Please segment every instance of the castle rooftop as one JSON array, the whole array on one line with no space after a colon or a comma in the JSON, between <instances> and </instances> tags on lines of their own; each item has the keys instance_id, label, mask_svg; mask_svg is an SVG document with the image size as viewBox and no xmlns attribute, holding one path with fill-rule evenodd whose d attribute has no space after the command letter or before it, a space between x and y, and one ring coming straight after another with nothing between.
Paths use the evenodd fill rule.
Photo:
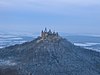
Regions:
<instances>
[{"instance_id":1,"label":"castle rooftop","mask_svg":"<svg viewBox=\"0 0 100 75\"><path fill-rule=\"evenodd\" d=\"M58 38L56 37L60 37L59 36L58 32L54 32L56 31L52 32L50 28L48 31L46 27L45 29L41 31L41 36L40 36L42 39L51 38L51 39L55 37Z\"/></svg>"}]
</instances>

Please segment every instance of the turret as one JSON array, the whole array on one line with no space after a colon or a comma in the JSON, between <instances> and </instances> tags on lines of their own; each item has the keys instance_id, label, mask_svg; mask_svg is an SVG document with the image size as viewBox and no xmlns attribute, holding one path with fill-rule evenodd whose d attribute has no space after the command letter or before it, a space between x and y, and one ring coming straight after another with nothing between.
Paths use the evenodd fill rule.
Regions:
<instances>
[{"instance_id":1,"label":"turret","mask_svg":"<svg viewBox=\"0 0 100 75\"><path fill-rule=\"evenodd\" d=\"M47 28L45 28L44 32L47 32Z\"/></svg>"},{"instance_id":2,"label":"turret","mask_svg":"<svg viewBox=\"0 0 100 75\"><path fill-rule=\"evenodd\" d=\"M52 34L51 28L50 30L49 28L48 34Z\"/></svg>"},{"instance_id":3,"label":"turret","mask_svg":"<svg viewBox=\"0 0 100 75\"><path fill-rule=\"evenodd\" d=\"M59 36L58 32L57 31L56 36Z\"/></svg>"},{"instance_id":4,"label":"turret","mask_svg":"<svg viewBox=\"0 0 100 75\"><path fill-rule=\"evenodd\" d=\"M43 29L41 32L41 37L45 36L44 35Z\"/></svg>"}]
</instances>

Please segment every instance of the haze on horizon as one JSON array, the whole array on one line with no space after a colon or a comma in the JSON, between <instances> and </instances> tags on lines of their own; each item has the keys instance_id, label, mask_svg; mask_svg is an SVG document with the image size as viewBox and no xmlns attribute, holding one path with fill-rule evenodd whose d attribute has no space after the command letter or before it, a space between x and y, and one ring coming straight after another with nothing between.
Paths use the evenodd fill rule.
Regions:
<instances>
[{"instance_id":1,"label":"haze on horizon","mask_svg":"<svg viewBox=\"0 0 100 75\"><path fill-rule=\"evenodd\" d=\"M43 29L44 29L44 27L50 28L59 32L73 33L78 34L96 34L100 35L100 0L0 0L0 32L38 32Z\"/></svg>"}]
</instances>

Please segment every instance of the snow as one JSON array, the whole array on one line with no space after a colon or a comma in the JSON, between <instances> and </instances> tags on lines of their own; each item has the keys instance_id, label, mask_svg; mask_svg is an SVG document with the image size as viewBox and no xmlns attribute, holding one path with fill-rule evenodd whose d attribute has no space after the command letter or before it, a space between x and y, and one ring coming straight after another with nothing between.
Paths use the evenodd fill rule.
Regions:
<instances>
[{"instance_id":1,"label":"snow","mask_svg":"<svg viewBox=\"0 0 100 75\"><path fill-rule=\"evenodd\" d=\"M74 43L74 45L83 47L87 49L94 50L92 51L100 52L100 48L93 48L92 46L96 45L100 45L100 43ZM92 47L89 47L90 46Z\"/></svg>"},{"instance_id":2,"label":"snow","mask_svg":"<svg viewBox=\"0 0 100 75\"><path fill-rule=\"evenodd\" d=\"M24 40L23 37L15 35L9 34L0 34L0 48L2 48L7 47L11 45L20 44L26 42L25 38Z\"/></svg>"},{"instance_id":3,"label":"snow","mask_svg":"<svg viewBox=\"0 0 100 75\"><path fill-rule=\"evenodd\" d=\"M3 48L1 45L0 48Z\"/></svg>"},{"instance_id":4,"label":"snow","mask_svg":"<svg viewBox=\"0 0 100 75\"><path fill-rule=\"evenodd\" d=\"M74 45L79 46L91 46L85 43L74 43Z\"/></svg>"},{"instance_id":5,"label":"snow","mask_svg":"<svg viewBox=\"0 0 100 75\"><path fill-rule=\"evenodd\" d=\"M22 40L24 38L15 37L17 38L11 38L11 40Z\"/></svg>"},{"instance_id":6,"label":"snow","mask_svg":"<svg viewBox=\"0 0 100 75\"><path fill-rule=\"evenodd\" d=\"M74 45L79 46L83 46L83 47L87 46L91 46L100 44L100 43L74 43Z\"/></svg>"},{"instance_id":7,"label":"snow","mask_svg":"<svg viewBox=\"0 0 100 75\"><path fill-rule=\"evenodd\" d=\"M0 59L0 66L4 66L2 65L8 66L12 66L16 65L16 63L11 61L12 60L4 60Z\"/></svg>"},{"instance_id":8,"label":"snow","mask_svg":"<svg viewBox=\"0 0 100 75\"><path fill-rule=\"evenodd\" d=\"M89 49L94 51L99 52L100 52L100 50L99 49L95 49L87 47L84 48Z\"/></svg>"},{"instance_id":9,"label":"snow","mask_svg":"<svg viewBox=\"0 0 100 75\"><path fill-rule=\"evenodd\" d=\"M15 37L17 36L9 35L1 35L0 33L0 37L5 38Z\"/></svg>"}]
</instances>

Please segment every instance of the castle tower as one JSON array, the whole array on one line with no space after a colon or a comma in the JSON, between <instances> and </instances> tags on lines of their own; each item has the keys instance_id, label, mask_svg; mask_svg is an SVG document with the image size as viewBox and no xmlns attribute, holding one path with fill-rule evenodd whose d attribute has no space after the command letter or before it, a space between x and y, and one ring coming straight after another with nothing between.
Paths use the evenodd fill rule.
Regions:
<instances>
[{"instance_id":1,"label":"castle tower","mask_svg":"<svg viewBox=\"0 0 100 75\"><path fill-rule=\"evenodd\" d=\"M47 32L47 28L45 28L44 32Z\"/></svg>"},{"instance_id":2,"label":"castle tower","mask_svg":"<svg viewBox=\"0 0 100 75\"><path fill-rule=\"evenodd\" d=\"M53 35L55 35L56 34L54 30Z\"/></svg>"},{"instance_id":3,"label":"castle tower","mask_svg":"<svg viewBox=\"0 0 100 75\"><path fill-rule=\"evenodd\" d=\"M41 32L41 37L45 36L44 35L43 29Z\"/></svg>"},{"instance_id":4,"label":"castle tower","mask_svg":"<svg viewBox=\"0 0 100 75\"><path fill-rule=\"evenodd\" d=\"M50 30L49 28L48 34L52 34L51 28Z\"/></svg>"},{"instance_id":5,"label":"castle tower","mask_svg":"<svg viewBox=\"0 0 100 75\"><path fill-rule=\"evenodd\" d=\"M59 36L58 32L57 31L56 36Z\"/></svg>"}]
</instances>

